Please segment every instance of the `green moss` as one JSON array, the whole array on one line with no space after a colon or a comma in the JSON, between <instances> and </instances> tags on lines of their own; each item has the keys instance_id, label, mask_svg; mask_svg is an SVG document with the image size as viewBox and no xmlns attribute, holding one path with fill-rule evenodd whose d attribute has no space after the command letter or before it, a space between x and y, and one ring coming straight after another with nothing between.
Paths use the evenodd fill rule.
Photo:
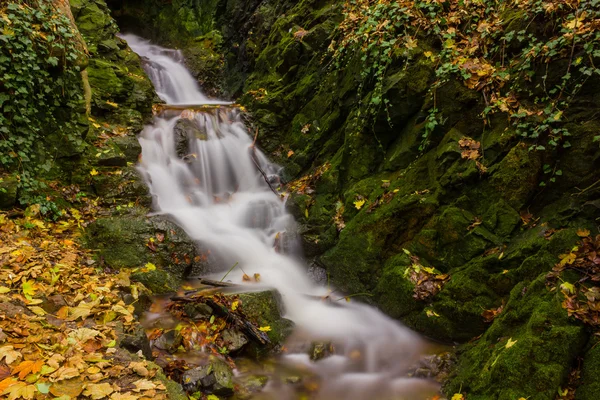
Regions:
<instances>
[{"instance_id":1,"label":"green moss","mask_svg":"<svg viewBox=\"0 0 600 400\"><path fill-rule=\"evenodd\" d=\"M600 398L600 381L598 377L600 373L600 347L597 339L592 339L588 345L588 349L583 358L583 367L581 377L581 383L576 392L576 400L592 400Z\"/></svg>"},{"instance_id":2,"label":"green moss","mask_svg":"<svg viewBox=\"0 0 600 400\"><path fill-rule=\"evenodd\" d=\"M540 170L542 166L541 158L541 154L537 152L530 152L524 143L520 143L513 147L503 160L489 170L491 177L490 181L493 191L493 195L502 197L509 205L515 209L520 210L532 196L538 187Z\"/></svg>"},{"instance_id":3,"label":"green moss","mask_svg":"<svg viewBox=\"0 0 600 400\"><path fill-rule=\"evenodd\" d=\"M266 333L274 346L284 343L285 338L291 333L292 321L282 318L281 301L277 298L281 295L274 291L262 291L260 292L241 293L239 296L244 314L252 321L256 323L261 327L269 327L272 329Z\"/></svg>"},{"instance_id":4,"label":"green moss","mask_svg":"<svg viewBox=\"0 0 600 400\"><path fill-rule=\"evenodd\" d=\"M136 281L141 283L153 293L156 294L172 293L177 291L180 287L181 281L177 279L171 274L163 270L157 270L133 272L130 276L131 280Z\"/></svg>"},{"instance_id":5,"label":"green moss","mask_svg":"<svg viewBox=\"0 0 600 400\"><path fill-rule=\"evenodd\" d=\"M496 398L500 400L520 398L541 399L554 398L556 392L567 376L572 362L586 341L586 333L582 326L569 320L565 311L561 306L562 294L550 292L545 285L545 274L541 274L534 282L517 284L511 294L504 310L484 335L476 342L463 346L459 360L457 375L451 379L445 389L446 393L455 393L461 390L471 399L483 399Z\"/></svg>"}]
</instances>

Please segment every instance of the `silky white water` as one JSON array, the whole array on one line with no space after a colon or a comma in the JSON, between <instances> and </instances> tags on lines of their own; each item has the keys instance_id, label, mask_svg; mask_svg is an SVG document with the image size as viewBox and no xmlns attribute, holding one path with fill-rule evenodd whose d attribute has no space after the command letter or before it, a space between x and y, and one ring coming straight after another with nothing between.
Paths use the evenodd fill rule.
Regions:
<instances>
[{"instance_id":1,"label":"silky white water","mask_svg":"<svg viewBox=\"0 0 600 400\"><path fill-rule=\"evenodd\" d=\"M156 212L170 216L190 237L215 254L221 268L212 276L218 280L236 262L241 268L234 268L226 279L242 284L243 271L250 275L260 273L260 286L276 288L280 292L285 306L285 316L296 324L294 337L304 340L325 340L335 343L336 355L314 362L304 353L282 355L282 363L299 366L321 377L317 399L421 399L435 387L432 382L405 377L407 370L422 353L423 343L418 336L374 308L354 301L325 301L318 298L331 293L330 289L316 285L308 277L305 266L291 254L296 243L295 222L286 211L283 199L272 191L266 181L277 182L279 169L256 148L237 111L219 111L203 113L184 112L182 116L157 118L141 132L142 157L139 167L148 185ZM132 35L124 35L131 48L146 60L145 66L159 96L168 104L198 104L219 103L206 98L200 91L196 82L183 65L176 51L161 48ZM175 127L183 117L198 131L188 137L185 157L177 148ZM270 384L264 389L278 399L292 398L292 388ZM257 289L257 283L247 284L251 290Z\"/></svg>"}]
</instances>

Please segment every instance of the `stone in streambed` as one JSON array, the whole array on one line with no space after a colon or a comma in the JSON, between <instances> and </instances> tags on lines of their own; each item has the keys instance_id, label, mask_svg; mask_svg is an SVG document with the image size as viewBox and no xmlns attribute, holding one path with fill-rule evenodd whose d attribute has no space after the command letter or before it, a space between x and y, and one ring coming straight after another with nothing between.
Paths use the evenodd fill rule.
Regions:
<instances>
[{"instance_id":1,"label":"stone in streambed","mask_svg":"<svg viewBox=\"0 0 600 400\"><path fill-rule=\"evenodd\" d=\"M219 396L227 397L233 395L233 372L227 363L215 357L211 357L209 363L206 365L189 370L184 373L182 381L183 386L186 391L191 392L200 391L204 393L212 393Z\"/></svg>"},{"instance_id":2,"label":"stone in streambed","mask_svg":"<svg viewBox=\"0 0 600 400\"><path fill-rule=\"evenodd\" d=\"M270 350L277 349L284 341L291 332L294 322L282 317L283 311L283 305L281 301L280 294L274 290L267 290L258 292L242 293L238 295L244 315L251 321L255 323L260 327L269 328L266 332L271 342L271 348L267 349L251 346L249 349L250 353L256 351L256 355L259 356Z\"/></svg>"},{"instance_id":3,"label":"stone in streambed","mask_svg":"<svg viewBox=\"0 0 600 400\"><path fill-rule=\"evenodd\" d=\"M231 329L227 329L222 332L222 338L226 344L227 350L230 352L235 352L243 348L249 341L248 337L242 333L236 330Z\"/></svg>"},{"instance_id":4,"label":"stone in streambed","mask_svg":"<svg viewBox=\"0 0 600 400\"><path fill-rule=\"evenodd\" d=\"M190 153L189 141L195 138L201 140L207 140L207 134L192 120L184 118L178 120L174 128L174 136L176 152L179 158L183 158Z\"/></svg>"},{"instance_id":5,"label":"stone in streambed","mask_svg":"<svg viewBox=\"0 0 600 400\"><path fill-rule=\"evenodd\" d=\"M164 333L158 338L152 342L152 346L170 353L175 353L181 345L183 341L183 338L179 331L175 330L171 330Z\"/></svg>"}]
</instances>

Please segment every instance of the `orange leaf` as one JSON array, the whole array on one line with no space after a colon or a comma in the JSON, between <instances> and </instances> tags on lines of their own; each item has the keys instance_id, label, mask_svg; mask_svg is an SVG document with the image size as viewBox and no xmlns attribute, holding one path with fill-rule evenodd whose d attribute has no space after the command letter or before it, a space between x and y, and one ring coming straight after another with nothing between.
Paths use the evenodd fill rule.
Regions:
<instances>
[{"instance_id":1,"label":"orange leaf","mask_svg":"<svg viewBox=\"0 0 600 400\"><path fill-rule=\"evenodd\" d=\"M39 372L44 364L42 360L36 361L24 361L22 362L12 370L12 375L19 374L19 379L23 380L28 374Z\"/></svg>"},{"instance_id":2,"label":"orange leaf","mask_svg":"<svg viewBox=\"0 0 600 400\"><path fill-rule=\"evenodd\" d=\"M0 393L4 392L6 389L18 381L16 379L12 377L9 377L1 381L0 382Z\"/></svg>"}]
</instances>

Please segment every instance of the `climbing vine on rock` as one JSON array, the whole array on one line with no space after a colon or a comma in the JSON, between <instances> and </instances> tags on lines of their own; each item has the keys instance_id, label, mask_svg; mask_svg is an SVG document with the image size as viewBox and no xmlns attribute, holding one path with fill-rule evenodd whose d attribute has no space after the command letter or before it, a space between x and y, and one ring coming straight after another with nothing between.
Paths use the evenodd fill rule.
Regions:
<instances>
[{"instance_id":1,"label":"climbing vine on rock","mask_svg":"<svg viewBox=\"0 0 600 400\"><path fill-rule=\"evenodd\" d=\"M0 169L8 171L18 171L21 189L25 192L26 203L38 201L27 195L45 187L37 178L45 172L50 171L57 156L81 146L83 139L78 132L72 116L81 105L82 93L78 62L82 54L76 46L75 34L68 18L60 12L49 1L30 0L14 2L0 7Z\"/></svg>"},{"instance_id":2,"label":"climbing vine on rock","mask_svg":"<svg viewBox=\"0 0 600 400\"><path fill-rule=\"evenodd\" d=\"M384 80L387 70L396 60L423 57L435 66L436 80L431 86L432 103L423 139L426 143L430 131L441 122L434 92L451 78L460 80L468 88L481 92L485 105L482 116L486 122L492 113L506 113L518 135L530 141L532 149L543 150L547 147L569 147L569 131L562 125L567 110L590 77L600 75L600 0L529 0L498 2L467 0L434 1L428 0L346 0L343 10L344 20L339 26L337 38L329 45L334 68L341 68L358 56L362 62L361 89L367 85L373 88L369 103L366 107L366 118L372 119L388 101L384 96Z\"/></svg>"}]
</instances>

